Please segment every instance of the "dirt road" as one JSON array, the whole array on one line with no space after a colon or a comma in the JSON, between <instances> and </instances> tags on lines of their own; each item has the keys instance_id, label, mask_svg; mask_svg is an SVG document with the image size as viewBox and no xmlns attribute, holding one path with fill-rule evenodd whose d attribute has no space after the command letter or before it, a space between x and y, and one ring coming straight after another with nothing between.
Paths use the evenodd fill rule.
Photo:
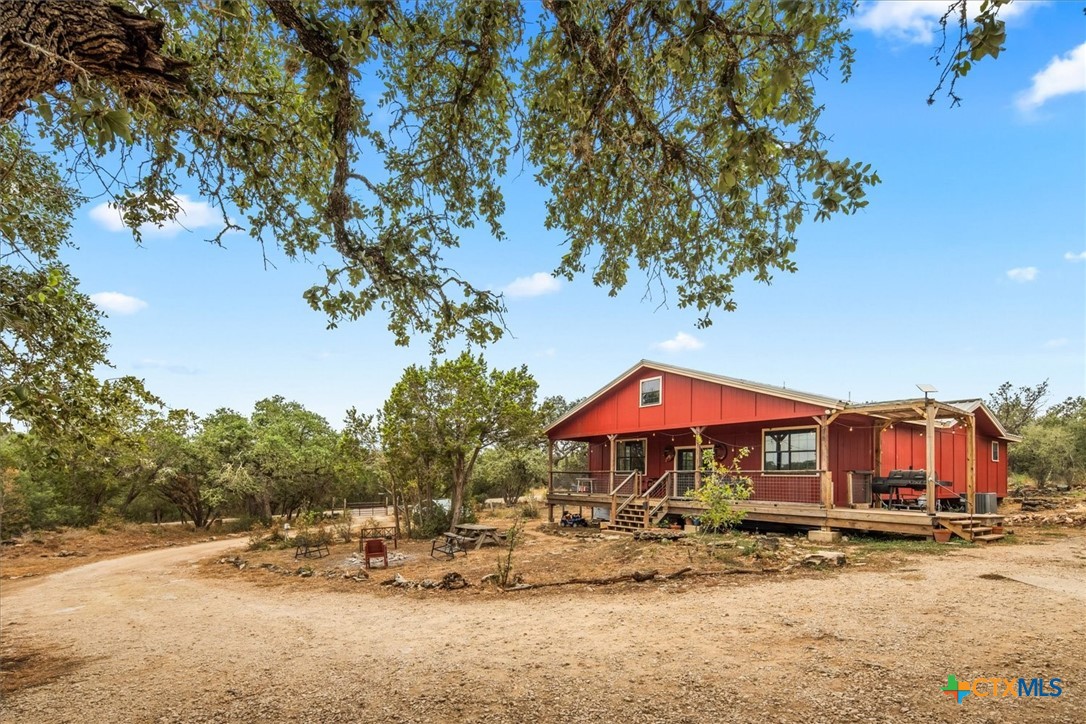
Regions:
<instances>
[{"instance_id":1,"label":"dirt road","mask_svg":"<svg viewBox=\"0 0 1086 724\"><path fill-rule=\"evenodd\" d=\"M1079 534L1046 544L966 549L945 557L915 557L893 572L850 569L806 576L733 577L719 585L633 585L597 591L570 588L483 597L427 592L390 596L261 588L249 582L213 580L196 575L196 562L240 544L229 540L157 551L96 563L40 579L5 584L0 596L0 633L15 650L49 653L64 673L48 683L19 690L5 697L0 722L497 721L857 721L1086 722L1086 539ZM1062 696L1041 698L967 697L962 705L940 692L949 673L968 681L981 677L1062 679Z\"/></svg>"}]
</instances>

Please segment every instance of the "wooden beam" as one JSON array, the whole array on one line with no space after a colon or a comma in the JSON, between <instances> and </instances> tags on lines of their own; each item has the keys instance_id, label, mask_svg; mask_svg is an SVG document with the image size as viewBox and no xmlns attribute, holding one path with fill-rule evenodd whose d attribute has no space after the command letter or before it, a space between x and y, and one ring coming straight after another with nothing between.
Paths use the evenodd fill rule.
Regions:
<instances>
[{"instance_id":1,"label":"wooden beam","mask_svg":"<svg viewBox=\"0 0 1086 724\"><path fill-rule=\"evenodd\" d=\"M609 489L611 494L614 495L615 480L615 476L613 452L613 446L614 442L617 437L617 434L608 434L607 456L609 473ZM612 523L614 515L612 512Z\"/></svg>"},{"instance_id":2,"label":"wooden beam","mask_svg":"<svg viewBox=\"0 0 1086 724\"><path fill-rule=\"evenodd\" d=\"M819 466L821 470L821 494L822 504L826 511L833 509L833 487L831 475L829 468L830 457L829 438L829 424L826 417L819 419L819 447L820 451Z\"/></svg>"},{"instance_id":3,"label":"wooden beam","mask_svg":"<svg viewBox=\"0 0 1086 724\"><path fill-rule=\"evenodd\" d=\"M554 469L554 441L548 438L548 468L549 472L548 485L548 492L553 491Z\"/></svg>"},{"instance_id":4,"label":"wooden beam","mask_svg":"<svg viewBox=\"0 0 1086 724\"><path fill-rule=\"evenodd\" d=\"M966 445L966 457L967 511L970 516L975 515L976 471L977 466L976 449L976 419L972 415L965 419Z\"/></svg>"},{"instance_id":5,"label":"wooden beam","mask_svg":"<svg viewBox=\"0 0 1086 724\"><path fill-rule=\"evenodd\" d=\"M935 431L936 407L933 401L929 401L926 405L925 414L925 443L926 487L926 509L929 514L934 514L936 510L935 477Z\"/></svg>"},{"instance_id":6,"label":"wooden beam","mask_svg":"<svg viewBox=\"0 0 1086 724\"><path fill-rule=\"evenodd\" d=\"M695 448L694 489L700 489L701 485L701 475L702 461L701 450L702 432L705 428L701 426L690 428L694 436Z\"/></svg>"},{"instance_id":7,"label":"wooden beam","mask_svg":"<svg viewBox=\"0 0 1086 724\"><path fill-rule=\"evenodd\" d=\"M887 422L880 425L875 426L874 431L874 477L881 477L882 461L882 456L883 452L882 445L882 437L884 432L892 423Z\"/></svg>"}]
</instances>

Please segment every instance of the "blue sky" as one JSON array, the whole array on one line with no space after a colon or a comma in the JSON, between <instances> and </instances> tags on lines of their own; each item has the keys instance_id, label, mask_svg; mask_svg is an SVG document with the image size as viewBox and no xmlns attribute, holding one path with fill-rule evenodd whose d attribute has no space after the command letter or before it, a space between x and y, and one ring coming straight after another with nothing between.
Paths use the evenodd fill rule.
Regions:
<instances>
[{"instance_id":1,"label":"blue sky","mask_svg":"<svg viewBox=\"0 0 1086 724\"><path fill-rule=\"evenodd\" d=\"M883 180L859 215L803 225L795 258L799 272L779 275L769 287L744 280L737 288L738 312L716 312L711 329L695 329L696 313L643 299L647 283L634 275L627 289L613 299L585 279L561 283L548 276L562 255L561 234L543 229L545 194L526 171L507 185L506 241L498 245L481 232L466 234L453 265L475 283L507 291L509 336L484 351L492 367L529 366L544 395L585 396L643 358L855 400L894 399L916 395L915 383L933 384L940 398L984 397L1005 380L1018 385L1050 380L1052 402L1086 392L1086 23L1081 2L1015 3L1009 16L1007 49L997 61L983 60L961 84L962 107L925 103L939 73L931 61L934 23L946 1L865 4L855 20L856 63L850 83L823 82L819 88L833 155L872 163ZM186 227L149 232L140 248L97 199L79 211L72 231L76 247L63 255L84 289L107 312L114 369L101 371L103 378L134 373L170 405L207 413L222 405L248 413L257 399L277 394L300 402L338 426L348 406L374 412L408 364L429 362L429 347L422 338L407 349L395 346L380 315L327 331L325 317L309 309L300 294L322 276L319 267L269 252L275 268L264 268L260 246L243 235L227 236L225 249L206 244L216 220L197 199L187 199Z\"/></svg>"}]
</instances>

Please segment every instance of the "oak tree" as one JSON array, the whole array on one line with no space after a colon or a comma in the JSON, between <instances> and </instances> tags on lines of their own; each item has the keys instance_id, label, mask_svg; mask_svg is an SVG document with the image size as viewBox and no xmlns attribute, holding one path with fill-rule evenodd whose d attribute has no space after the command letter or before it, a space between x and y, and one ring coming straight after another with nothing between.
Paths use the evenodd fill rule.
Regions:
<instances>
[{"instance_id":1,"label":"oak tree","mask_svg":"<svg viewBox=\"0 0 1086 724\"><path fill-rule=\"evenodd\" d=\"M447 471L452 523L460 522L465 493L480 453L488 447L530 442L540 427L535 397L538 384L524 366L507 371L490 370L483 359L465 353L454 359L432 362L428 367L412 366L406 369L383 406L380 423L382 445L391 466L425 461L425 467Z\"/></svg>"},{"instance_id":2,"label":"oak tree","mask_svg":"<svg viewBox=\"0 0 1086 724\"><path fill-rule=\"evenodd\" d=\"M37 3L0 0L0 122L14 123L20 135L43 134L76 176L93 172L104 179L131 228L176 215L179 189L188 183L222 211L223 231L243 226L252 237L299 257L321 256L326 275L304 294L333 324L381 309L400 344L423 332L438 346L457 334L479 343L502 333L502 297L458 274L446 260L465 230L481 223L495 238L505 238L503 186L513 163L528 164L548 194L545 225L561 233L566 247L553 272L568 278L583 273L614 295L637 269L709 324L713 308L734 308L734 282L744 274L767 283L776 271L792 271L799 223L863 208L867 189L879 180L869 165L829 154L814 82L836 71L847 79L852 60L847 23L853 2L679 0L663 3L546 0L540 5L505 0L396 2L386 1L302 0Z\"/></svg>"}]
</instances>

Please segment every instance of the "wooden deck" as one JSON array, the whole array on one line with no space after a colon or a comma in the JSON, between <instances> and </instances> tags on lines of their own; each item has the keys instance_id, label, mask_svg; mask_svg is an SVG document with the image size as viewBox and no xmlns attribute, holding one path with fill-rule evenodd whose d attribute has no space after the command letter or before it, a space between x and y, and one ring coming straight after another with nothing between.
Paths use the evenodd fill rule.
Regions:
<instances>
[{"instance_id":1,"label":"wooden deck","mask_svg":"<svg viewBox=\"0 0 1086 724\"><path fill-rule=\"evenodd\" d=\"M886 510L863 508L825 508L816 504L757 501L738 502L736 507L745 511L745 522L780 524L810 529L815 528L848 531L882 532L931 538L936 528L946 527L959 536L971 540L977 539L984 540L1001 521L999 516L970 516L963 513L937 513L933 515L922 511ZM612 501L611 495L552 491L548 495L547 503L551 506L611 508ZM666 514L695 516L704 509L704 505L688 499L670 498L666 505ZM644 501L634 501L638 511L644 511ZM640 512L628 519L640 518ZM650 504L654 506L660 499L656 499Z\"/></svg>"}]
</instances>

